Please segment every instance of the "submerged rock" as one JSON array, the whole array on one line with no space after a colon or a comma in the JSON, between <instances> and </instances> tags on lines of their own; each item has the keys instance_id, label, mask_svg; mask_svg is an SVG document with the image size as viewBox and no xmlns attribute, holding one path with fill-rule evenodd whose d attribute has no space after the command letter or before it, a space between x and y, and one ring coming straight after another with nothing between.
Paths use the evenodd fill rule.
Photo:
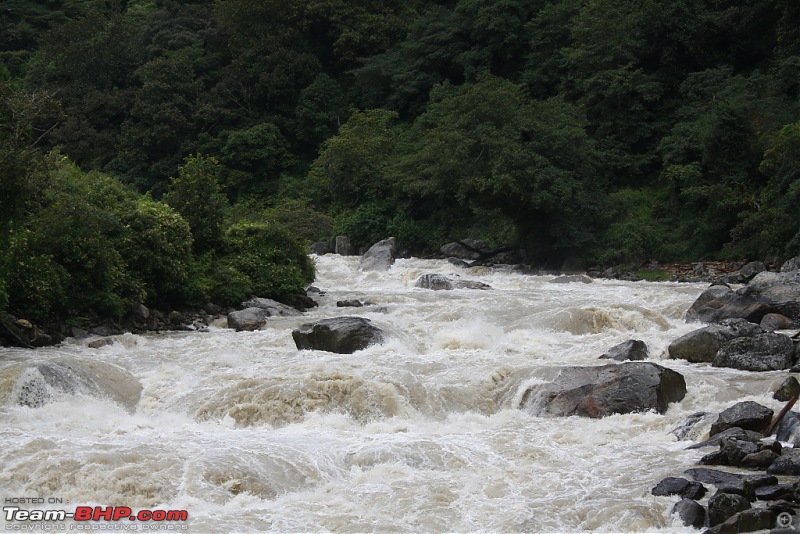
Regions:
<instances>
[{"instance_id":1,"label":"submerged rock","mask_svg":"<svg viewBox=\"0 0 800 534\"><path fill-rule=\"evenodd\" d=\"M646 360L649 355L648 348L644 341L631 339L614 346L601 356L600 359L609 359L617 361L635 361Z\"/></svg>"},{"instance_id":2,"label":"submerged rock","mask_svg":"<svg viewBox=\"0 0 800 534\"><path fill-rule=\"evenodd\" d=\"M454 279L438 274L428 273L420 276L415 283L415 287L436 290L471 289L475 289L482 290L491 289L491 286L481 282L464 280Z\"/></svg>"},{"instance_id":3,"label":"submerged rock","mask_svg":"<svg viewBox=\"0 0 800 534\"><path fill-rule=\"evenodd\" d=\"M383 331L372 324L370 320L358 317L338 317L319 321L315 323L305 324L292 332L292 336L298 349L318 350L343 354L349 354L366 348L371 345L382 343L384 339Z\"/></svg>"},{"instance_id":4,"label":"submerged rock","mask_svg":"<svg viewBox=\"0 0 800 534\"><path fill-rule=\"evenodd\" d=\"M593 283L593 280L590 276L582 274L577 274L575 275L566 275L551 279L548 283L573 283L577 282L587 284Z\"/></svg>"},{"instance_id":5,"label":"submerged rock","mask_svg":"<svg viewBox=\"0 0 800 534\"><path fill-rule=\"evenodd\" d=\"M553 382L529 387L522 396L521 406L523 410L539 415L569 416L574 415L597 418L609 415L653 410L664 414L670 403L682 400L686 393L686 384L682 375L670 369L648 362L627 362L623 363L589 367L567 367L561 370Z\"/></svg>"}]
</instances>

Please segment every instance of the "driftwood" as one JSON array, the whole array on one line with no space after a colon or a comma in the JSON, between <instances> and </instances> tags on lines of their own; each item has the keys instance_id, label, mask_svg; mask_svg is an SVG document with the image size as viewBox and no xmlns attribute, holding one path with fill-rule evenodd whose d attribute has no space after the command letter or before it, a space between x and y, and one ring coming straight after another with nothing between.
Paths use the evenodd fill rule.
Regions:
<instances>
[{"instance_id":1,"label":"driftwood","mask_svg":"<svg viewBox=\"0 0 800 534\"><path fill-rule=\"evenodd\" d=\"M779 413L770 426L765 432L764 435L765 437L769 437L775 430L785 416L791 409L797 401L800 393L795 393Z\"/></svg>"}]
</instances>

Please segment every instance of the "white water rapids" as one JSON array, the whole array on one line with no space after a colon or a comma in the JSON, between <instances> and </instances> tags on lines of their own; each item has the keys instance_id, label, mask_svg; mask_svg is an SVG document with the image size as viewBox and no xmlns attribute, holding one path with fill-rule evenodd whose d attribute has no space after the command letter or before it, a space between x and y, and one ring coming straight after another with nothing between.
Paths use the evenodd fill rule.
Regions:
<instances>
[{"instance_id":1,"label":"white water rapids","mask_svg":"<svg viewBox=\"0 0 800 534\"><path fill-rule=\"evenodd\" d=\"M115 336L115 344L93 350L80 340L36 351L0 348L0 499L36 497L67 500L66 511L79 506L128 506L135 509L189 510L188 532L575 532L694 532L669 516L676 497L653 497L649 491L665 476L679 476L709 450L685 450L691 443L670 433L684 417L700 410L718 412L741 400L753 400L777 410L782 406L770 397L786 372L752 373L665 359L668 342L699 326L683 324L682 315L706 285L598 280L591 284L550 284L547 277L477 268L463 271L443 261L405 259L384 273L361 273L356 258L331 255L316 258L320 306L301 317L271 318L261 331L236 333L220 324L208 332ZM597 358L613 345L632 338L646 341L651 360L683 374L689 392L664 415L648 413L609 416L603 419L538 417L517 409L526 386L546 379L548 367L608 364ZM365 316L389 333L387 342L350 355L296 350L290 331L305 322L342 315ZM19 365L26 360L84 370L72 392L47 391L39 407L21 406ZM433 272L488 283L493 290L432 291L413 287L418 276ZM88 384L101 379L113 386L113 399L92 393ZM338 308L337 300L362 299L376 304L361 308ZM138 379L142 387L139 404L124 406ZM698 440L708 429L707 423L691 436Z\"/></svg>"}]
</instances>

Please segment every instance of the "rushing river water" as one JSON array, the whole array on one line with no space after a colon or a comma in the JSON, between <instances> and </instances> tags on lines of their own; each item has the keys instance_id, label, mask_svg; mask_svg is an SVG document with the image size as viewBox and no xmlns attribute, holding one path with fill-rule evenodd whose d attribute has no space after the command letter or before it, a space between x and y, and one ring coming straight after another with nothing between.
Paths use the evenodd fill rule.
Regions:
<instances>
[{"instance_id":1,"label":"rushing river water","mask_svg":"<svg viewBox=\"0 0 800 534\"><path fill-rule=\"evenodd\" d=\"M685 450L693 441L679 441L671 432L686 416L698 411L720 411L738 400L753 400L779 410L771 394L785 373L749 373L665 359L668 342L698 326L684 324L682 316L705 285L598 280L591 284L550 284L549 278L480 268L461 270L443 261L400 260L386 273L361 273L356 258L331 255L317 258L320 306L301 317L272 318L261 331L236 333L220 324L208 332L116 336L114 344L93 350L82 340L34 351L0 348L0 498L64 499L66 511L79 506L127 506L136 509L189 510L188 532L455 532L694 531L676 523L669 513L677 498L651 496L650 489L665 476L679 476L708 451ZM632 338L646 341L651 360L684 374L688 395L662 415L651 413L616 415L601 419L539 417L517 409L526 386L545 380L547 368L608 363L597 358L613 345ZM290 331L306 321L343 315L365 316L388 332L388 342L350 355L296 350ZM488 283L493 290L432 291L413 287L417 277L430 271ZM364 308L338 308L337 300L362 299L375 304ZM61 378L72 382L66 393L48 385ZM707 423L690 436L696 439L709 429ZM21 373L22 362L38 362Z\"/></svg>"}]
</instances>

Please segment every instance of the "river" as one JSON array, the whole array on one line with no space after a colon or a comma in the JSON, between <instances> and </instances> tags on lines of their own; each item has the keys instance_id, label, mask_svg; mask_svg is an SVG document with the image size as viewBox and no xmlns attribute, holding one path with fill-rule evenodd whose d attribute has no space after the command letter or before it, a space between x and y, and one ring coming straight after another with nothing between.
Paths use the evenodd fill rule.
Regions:
<instances>
[{"instance_id":1,"label":"river","mask_svg":"<svg viewBox=\"0 0 800 534\"><path fill-rule=\"evenodd\" d=\"M669 433L688 415L701 410L719 412L739 400L753 400L777 410L781 406L770 397L786 372L750 373L666 359L668 342L698 326L683 323L683 314L706 285L595 280L593 284L552 284L549 277L482 268L463 270L439 260L401 259L386 273L361 273L357 258L332 255L316 258L320 306L301 317L272 318L261 331L235 333L220 322L206 332L116 336L113 344L95 350L76 340L36 351L0 348L0 498L59 500L68 512L79 506L124 506L137 509L188 510L188 532L576 532L694 532L669 516L676 497L652 497L650 489L665 476L679 476L708 451L685 450L692 442ZM686 378L688 395L665 412L616 415L600 419L540 417L517 409L525 386L543 381L551 367L608 363L597 358L613 345L632 338L646 341L651 360L680 372ZM387 342L350 355L296 350L290 331L306 321L343 315L365 316L389 333ZM492 290L432 291L413 287L417 278L424 273L438 273L488 283ZM20 375L19 368L27 361L49 370L56 364L82 374L66 392L50 386L33 368ZM336 301L362 298L375 304L360 308L340 308ZM95 381L105 383L113 395L93 394ZM17 404L24 395L40 396L26 407ZM706 423L689 437L697 439L709 429ZM5 530L21 523L0 518Z\"/></svg>"}]
</instances>

